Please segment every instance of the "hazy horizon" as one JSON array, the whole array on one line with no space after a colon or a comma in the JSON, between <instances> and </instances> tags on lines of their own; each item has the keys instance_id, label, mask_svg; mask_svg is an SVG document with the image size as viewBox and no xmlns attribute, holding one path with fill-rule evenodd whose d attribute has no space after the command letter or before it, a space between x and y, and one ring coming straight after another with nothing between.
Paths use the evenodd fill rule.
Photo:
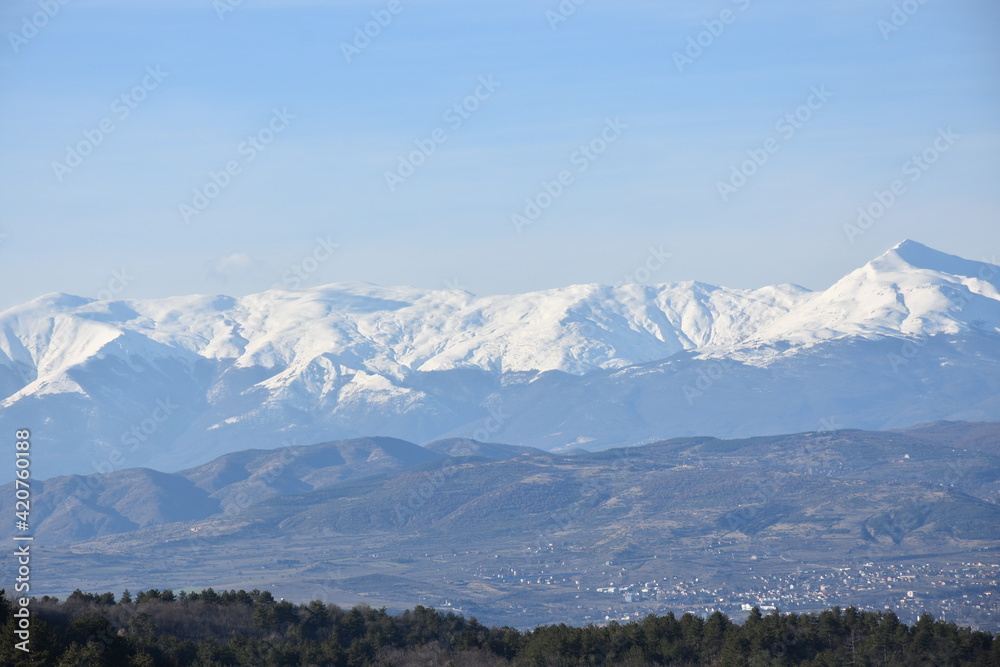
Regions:
<instances>
[{"instance_id":1,"label":"hazy horizon","mask_svg":"<svg viewBox=\"0 0 1000 667\"><path fill-rule=\"evenodd\" d=\"M973 260L1000 252L996 222L1000 7L983 1L919 4L854 2L801 5L734 0L701 7L676 3L544 3L232 2L128 3L80 0L70 3L12 2L0 9L7 46L0 50L4 214L0 220L0 310L49 292L140 298L196 293L248 294L280 285L288 271L317 252L326 258L297 282L304 286L353 281L434 289L456 287L482 295L517 293L584 283L614 284L644 265L652 248L671 256L640 282L697 281L740 289L789 282L818 291L907 237ZM858 230L858 208L879 214Z\"/></svg>"}]
</instances>

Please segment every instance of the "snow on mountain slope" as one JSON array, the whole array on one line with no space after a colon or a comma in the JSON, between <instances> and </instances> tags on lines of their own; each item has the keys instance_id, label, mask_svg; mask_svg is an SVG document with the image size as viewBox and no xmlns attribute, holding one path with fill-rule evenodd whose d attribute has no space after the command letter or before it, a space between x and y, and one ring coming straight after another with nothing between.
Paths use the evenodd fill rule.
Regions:
<instances>
[{"instance_id":1,"label":"snow on mountain slope","mask_svg":"<svg viewBox=\"0 0 1000 667\"><path fill-rule=\"evenodd\" d=\"M803 343L843 336L903 335L926 336L941 333L954 335L976 329L994 333L1000 332L1000 267L992 264L971 261L937 251L912 241L904 241L879 257L844 277L830 288L807 299L798 307L761 329L751 340L755 342L785 340Z\"/></svg>"},{"instance_id":2,"label":"snow on mountain slope","mask_svg":"<svg viewBox=\"0 0 1000 667\"><path fill-rule=\"evenodd\" d=\"M694 283L672 285L611 287L584 285L520 295L477 298L465 292L385 288L355 284L332 285L296 292L273 290L241 298L196 296L144 301L101 302L64 295L50 295L0 314L0 326L7 335L0 341L1 361L40 381L56 378L98 356L227 360L236 368L278 369L262 385L275 391L322 367L331 378L348 369L397 379L411 372L473 368L495 372L558 370L576 374L650 361L706 344L731 345L795 305L806 291L789 285L758 290L731 290Z\"/></svg>"},{"instance_id":3,"label":"snow on mountain slope","mask_svg":"<svg viewBox=\"0 0 1000 667\"><path fill-rule=\"evenodd\" d=\"M196 296L106 302L61 294L47 295L0 313L0 426L36 424L53 451L50 474L147 464L176 469L236 449L376 435L424 441L453 435L487 439L506 428L519 444L628 443L630 435L647 437L638 422L660 429L671 423L704 424L701 434L747 434L740 423L755 423L755 415L726 406L733 420L723 433L711 403L684 405L720 359L738 380L733 397L759 393L776 405L801 399L792 380L764 389L768 377L750 369L774 367L791 379L842 355L860 354L852 341L890 339L889 343L863 348L869 364L873 350L899 349L891 340L941 336L973 336L954 353L993 359L1000 332L1000 266L956 258L908 240L817 294L791 284L741 291L692 282L656 285L580 285L525 294L477 297L463 291L381 287L359 283L336 284L299 291L272 290L244 297ZM558 395L528 392L517 416L504 413L520 394L508 388L547 377ZM978 397L972 417L990 419L995 403ZM890 394L900 375L894 367L877 380ZM814 407L804 404L794 423L812 423ZM935 364L952 364L954 373L973 367L941 355ZM947 414L927 414L926 419L950 418L961 402L956 395ZM851 374L837 377L836 391L848 391ZM675 401L690 414L671 416ZM776 423L769 431L794 430ZM904 400L910 385L895 392Z\"/></svg>"}]
</instances>

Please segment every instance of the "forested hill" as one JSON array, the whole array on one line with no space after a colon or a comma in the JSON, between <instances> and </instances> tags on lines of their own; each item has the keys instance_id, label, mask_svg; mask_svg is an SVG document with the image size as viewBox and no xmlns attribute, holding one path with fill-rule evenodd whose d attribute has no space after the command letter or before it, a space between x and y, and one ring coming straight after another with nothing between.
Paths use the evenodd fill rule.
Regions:
<instances>
[{"instance_id":1,"label":"forested hill","mask_svg":"<svg viewBox=\"0 0 1000 667\"><path fill-rule=\"evenodd\" d=\"M443 665L476 667L574 665L640 666L651 665L851 665L910 666L1000 665L1000 645L991 634L922 616L912 627L900 622L892 611L872 612L835 608L816 614L761 614L756 608L744 624L735 624L719 611L703 619L693 614L649 616L640 622L581 628L550 624L525 633L508 627L485 627L473 619L420 606L395 616L364 606L347 610L317 601L298 606L258 590L188 593L152 589L133 596L126 591L118 601L112 593L97 595L77 591L63 602L47 597L32 602L31 654L17 650L12 639L17 620L0 590L0 622L5 640L0 646L0 664L123 666L331 665L336 667Z\"/></svg>"}]
</instances>

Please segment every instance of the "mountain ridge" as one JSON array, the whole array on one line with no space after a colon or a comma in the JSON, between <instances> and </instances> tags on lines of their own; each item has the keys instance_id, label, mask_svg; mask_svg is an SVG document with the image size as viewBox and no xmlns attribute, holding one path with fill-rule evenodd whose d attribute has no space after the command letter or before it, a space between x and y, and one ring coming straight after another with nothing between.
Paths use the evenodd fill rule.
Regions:
<instances>
[{"instance_id":1,"label":"mountain ridge","mask_svg":"<svg viewBox=\"0 0 1000 667\"><path fill-rule=\"evenodd\" d=\"M912 589L920 606L961 591L988 614L992 563L1000 542L1000 423L934 423L895 431L831 430L731 439L688 437L570 456L528 452L500 458L438 455L425 447L426 461L389 461L380 469L355 470L316 484L289 485L343 465L324 457L334 448L354 449L360 462L381 451L415 454L419 445L375 438L227 454L255 472L258 483L240 488L241 475L210 494L198 469L173 474L133 469L79 478L34 481L32 520L38 552L33 572L51 594L65 596L77 587L95 590L198 587L265 589L287 598L406 607L452 603L484 617L547 622L607 612L609 586L644 588L657 579L663 599L676 609L691 609L691 597L673 588L681 581L693 582L713 605L727 601L732 612L770 576L783 579L772 589L814 585L805 605L822 602L819 573L855 580L848 604L881 609ZM914 562L951 570L955 579L926 570L902 584L900 568ZM13 483L0 492L0 507L13 513ZM967 589L969 572L980 572L980 587ZM187 490L166 503L160 489Z\"/></svg>"},{"instance_id":2,"label":"mountain ridge","mask_svg":"<svg viewBox=\"0 0 1000 667\"><path fill-rule=\"evenodd\" d=\"M359 283L335 284L297 291L272 290L239 298L213 295L103 301L52 293L0 313L0 427L39 429L38 465L46 475L141 464L180 469L259 442L342 440L374 433L424 442L457 436L486 441L499 437L519 445L548 448L620 446L663 434L665 424L651 406L660 400L680 424L699 418L673 435L703 432L724 413L715 436L805 428L828 418L850 419L848 426L884 428L933 419L1000 419L997 382L987 379L977 395L937 403L918 381L932 376L966 392L1000 362L1000 267L949 255L906 240L821 292L785 284L744 291L692 282L618 286L580 285L524 294L477 297L464 291L382 287ZM846 399L851 385L883 385L882 414L904 413L906 421L853 414ZM804 374L830 375L829 358L839 358L855 373L832 376L827 396L814 393L807 406L794 385ZM763 411L783 402L800 404L804 417L777 416L768 424L733 402L741 391L751 405L756 395L772 395ZM529 386L538 383L578 395L584 414L573 424L559 394L533 395ZM618 435L598 424L594 420L618 424ZM754 369L772 369L770 379Z\"/></svg>"}]
</instances>

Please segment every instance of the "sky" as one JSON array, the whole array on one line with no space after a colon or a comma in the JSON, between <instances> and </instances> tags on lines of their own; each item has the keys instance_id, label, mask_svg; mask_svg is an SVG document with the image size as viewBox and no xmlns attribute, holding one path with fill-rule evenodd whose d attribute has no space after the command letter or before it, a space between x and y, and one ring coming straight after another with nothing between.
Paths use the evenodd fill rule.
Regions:
<instances>
[{"instance_id":1,"label":"sky","mask_svg":"<svg viewBox=\"0 0 1000 667\"><path fill-rule=\"evenodd\" d=\"M697 280L741 289L788 282L819 290L906 238L976 260L1000 257L1000 4L992 0L689 0L317 1L219 0L7 0L0 13L0 310L54 291L98 298L148 298L193 293L242 294L347 281L499 294L579 284Z\"/></svg>"}]
</instances>

